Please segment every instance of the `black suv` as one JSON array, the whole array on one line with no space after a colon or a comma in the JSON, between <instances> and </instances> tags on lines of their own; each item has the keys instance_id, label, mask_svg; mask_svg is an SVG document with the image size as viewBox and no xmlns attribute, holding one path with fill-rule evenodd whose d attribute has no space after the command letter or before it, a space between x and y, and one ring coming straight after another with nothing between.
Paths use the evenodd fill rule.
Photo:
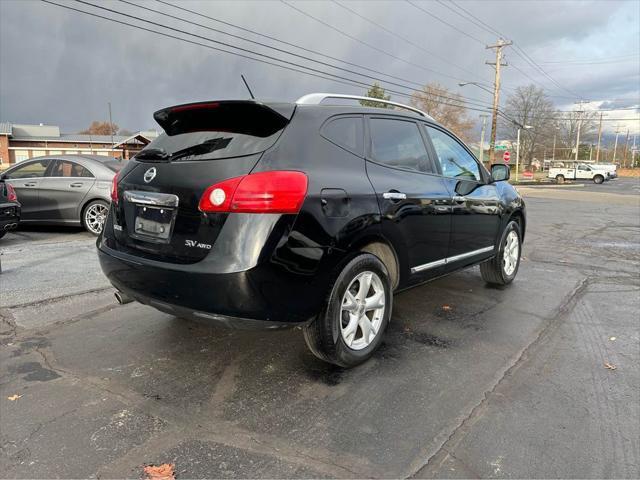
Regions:
<instances>
[{"instance_id":1,"label":"black suv","mask_svg":"<svg viewBox=\"0 0 640 480\"><path fill-rule=\"evenodd\" d=\"M526 223L524 201L507 181L510 171L503 165L494 165L490 174L459 139L419 110L389 102L394 109L322 104L322 100L340 98L363 99L341 95L310 94L292 103L262 103L255 101L218 101L180 105L159 110L153 116L165 132L129 161L113 181L111 210L98 244L100 264L122 300L132 299L177 316L207 319L242 328L302 326L307 344L318 358L343 366L352 366L367 360L379 345L391 316L393 293L477 263L486 282L503 285L511 282L517 273Z\"/></svg>"}]
</instances>

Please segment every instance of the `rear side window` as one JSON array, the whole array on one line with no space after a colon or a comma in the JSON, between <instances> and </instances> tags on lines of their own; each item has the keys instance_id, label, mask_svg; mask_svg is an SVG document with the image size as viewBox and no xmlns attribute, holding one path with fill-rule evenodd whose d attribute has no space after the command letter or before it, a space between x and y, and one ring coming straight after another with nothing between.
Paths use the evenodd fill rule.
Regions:
<instances>
[{"instance_id":1,"label":"rear side window","mask_svg":"<svg viewBox=\"0 0 640 480\"><path fill-rule=\"evenodd\" d=\"M344 148L357 155L363 155L363 117L338 117L325 124L322 130L322 135L330 141Z\"/></svg>"},{"instance_id":2,"label":"rear side window","mask_svg":"<svg viewBox=\"0 0 640 480\"><path fill-rule=\"evenodd\" d=\"M425 145L417 124L413 122L393 119L370 118L371 156L374 161L392 167L413 170L423 172L427 170L428 159Z\"/></svg>"},{"instance_id":3,"label":"rear side window","mask_svg":"<svg viewBox=\"0 0 640 480\"><path fill-rule=\"evenodd\" d=\"M74 162L67 161L57 160L53 166L49 175L51 177L93 177L92 173L87 169L81 165Z\"/></svg>"},{"instance_id":4,"label":"rear side window","mask_svg":"<svg viewBox=\"0 0 640 480\"><path fill-rule=\"evenodd\" d=\"M456 139L437 129L427 126L426 127L442 169L442 174L446 177L479 181L482 179L478 163Z\"/></svg>"}]
</instances>

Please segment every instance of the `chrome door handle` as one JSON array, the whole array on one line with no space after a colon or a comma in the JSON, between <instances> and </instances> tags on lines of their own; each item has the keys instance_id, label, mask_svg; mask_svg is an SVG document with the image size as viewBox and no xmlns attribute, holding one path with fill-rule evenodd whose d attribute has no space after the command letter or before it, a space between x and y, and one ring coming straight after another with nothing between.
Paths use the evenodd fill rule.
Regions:
<instances>
[{"instance_id":1,"label":"chrome door handle","mask_svg":"<svg viewBox=\"0 0 640 480\"><path fill-rule=\"evenodd\" d=\"M83 183L81 182L74 182L76 183L71 183L70 186L71 187L75 188L82 187Z\"/></svg>"},{"instance_id":2,"label":"chrome door handle","mask_svg":"<svg viewBox=\"0 0 640 480\"><path fill-rule=\"evenodd\" d=\"M467 198L463 196L453 196L453 201L457 203L463 203L467 201Z\"/></svg>"},{"instance_id":3,"label":"chrome door handle","mask_svg":"<svg viewBox=\"0 0 640 480\"><path fill-rule=\"evenodd\" d=\"M386 192L382 195L384 199L398 200L402 200L406 199L406 194L398 192Z\"/></svg>"}]
</instances>

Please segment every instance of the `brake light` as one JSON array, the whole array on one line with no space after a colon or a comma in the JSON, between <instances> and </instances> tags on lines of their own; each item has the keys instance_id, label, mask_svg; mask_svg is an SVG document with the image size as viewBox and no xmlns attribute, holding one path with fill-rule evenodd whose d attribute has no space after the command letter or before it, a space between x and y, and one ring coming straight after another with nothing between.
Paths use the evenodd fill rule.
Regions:
<instances>
[{"instance_id":1,"label":"brake light","mask_svg":"<svg viewBox=\"0 0 640 480\"><path fill-rule=\"evenodd\" d=\"M119 172L114 175L114 176L112 180L111 191L111 199L112 203L117 204L118 204L118 182Z\"/></svg>"},{"instance_id":2,"label":"brake light","mask_svg":"<svg viewBox=\"0 0 640 480\"><path fill-rule=\"evenodd\" d=\"M295 171L270 171L251 174L226 180L210 186L205 191L199 203L199 208L202 212L213 213L297 213L300 209L306 196L308 183L307 177L304 173Z\"/></svg>"},{"instance_id":3,"label":"brake light","mask_svg":"<svg viewBox=\"0 0 640 480\"><path fill-rule=\"evenodd\" d=\"M17 200L17 195L14 188L11 184L7 183L6 182L7 193L7 197L9 202L16 202Z\"/></svg>"}]
</instances>

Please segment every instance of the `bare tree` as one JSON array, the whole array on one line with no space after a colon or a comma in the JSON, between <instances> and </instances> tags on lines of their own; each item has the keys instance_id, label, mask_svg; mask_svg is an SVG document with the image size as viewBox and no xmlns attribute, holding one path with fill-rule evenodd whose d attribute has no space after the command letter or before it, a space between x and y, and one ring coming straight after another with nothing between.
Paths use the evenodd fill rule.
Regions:
<instances>
[{"instance_id":1,"label":"bare tree","mask_svg":"<svg viewBox=\"0 0 640 480\"><path fill-rule=\"evenodd\" d=\"M573 150L576 144L578 125L580 123L580 137L581 143L589 142L594 140L597 132L597 112L591 111L574 111L567 113L563 113L562 119L559 123L560 128L559 143L563 148L563 158L570 158Z\"/></svg>"},{"instance_id":2,"label":"bare tree","mask_svg":"<svg viewBox=\"0 0 640 480\"><path fill-rule=\"evenodd\" d=\"M472 130L474 126L474 121L469 118L465 103L460 95L450 92L446 87L434 82L426 85L419 91L415 91L411 97L410 103L414 106L427 113L444 126L448 128L465 141L470 141Z\"/></svg>"},{"instance_id":3,"label":"bare tree","mask_svg":"<svg viewBox=\"0 0 640 480\"><path fill-rule=\"evenodd\" d=\"M117 124L107 122L93 121L88 129L79 132L80 134L103 135L114 135L118 132L119 128Z\"/></svg>"},{"instance_id":4,"label":"bare tree","mask_svg":"<svg viewBox=\"0 0 640 480\"><path fill-rule=\"evenodd\" d=\"M530 165L534 157L542 156L546 147L552 144L557 125L555 107L553 103L547 95L544 90L533 85L519 87L507 98L504 110L505 115L509 119L502 119L501 123L514 143L517 138L517 130L521 127L520 138L520 161L525 165ZM523 128L527 126L533 128Z\"/></svg>"}]
</instances>

